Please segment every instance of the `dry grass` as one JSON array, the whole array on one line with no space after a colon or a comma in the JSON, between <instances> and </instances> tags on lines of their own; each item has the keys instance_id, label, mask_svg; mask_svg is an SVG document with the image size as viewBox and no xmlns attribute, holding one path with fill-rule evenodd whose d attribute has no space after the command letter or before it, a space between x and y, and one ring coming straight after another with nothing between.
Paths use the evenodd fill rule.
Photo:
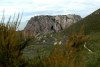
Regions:
<instances>
[{"instance_id":1,"label":"dry grass","mask_svg":"<svg viewBox=\"0 0 100 67\"><path fill-rule=\"evenodd\" d=\"M86 36L82 30L81 28L80 32L71 34L68 38L67 41L68 42L64 45L57 45L55 46L53 51L50 56L43 61L44 67L48 67L46 66L51 67L84 67L84 44L87 40L88 41L89 37L87 34Z\"/></svg>"},{"instance_id":2,"label":"dry grass","mask_svg":"<svg viewBox=\"0 0 100 67\"><path fill-rule=\"evenodd\" d=\"M4 23L4 19L5 21L4 16L2 19L0 25L0 65L4 67L15 67L23 64L24 62L22 58L21 57L21 53L22 55L21 50L21 49L23 45L22 43L24 42L24 38L21 32L16 31L18 27L21 20L20 18L21 18L19 14L18 15L15 21L14 18L12 21L10 17L9 20L8 19L7 24Z\"/></svg>"}]
</instances>

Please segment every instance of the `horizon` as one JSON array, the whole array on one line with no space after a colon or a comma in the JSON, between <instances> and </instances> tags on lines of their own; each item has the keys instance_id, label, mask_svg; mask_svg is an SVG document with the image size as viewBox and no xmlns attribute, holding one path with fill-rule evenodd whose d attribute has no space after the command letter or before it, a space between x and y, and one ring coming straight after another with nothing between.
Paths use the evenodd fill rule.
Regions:
<instances>
[{"instance_id":1,"label":"horizon","mask_svg":"<svg viewBox=\"0 0 100 67\"><path fill-rule=\"evenodd\" d=\"M5 18L7 18L6 21L8 18L9 16L13 16L15 14L21 13L22 11L23 15L22 22L20 26L20 29L24 29L24 28L27 23L27 19L28 21L31 17L39 15L61 15L74 14L79 15L83 18L90 14L96 10L100 8L100 0L94 0L96 1L92 0L87 0L89 1L85 0L79 0L81 1L75 0L27 0L29 1L25 0L18 0L16 1L12 0L6 1L8 0L4 0L0 1L0 20L1 18L4 10Z\"/></svg>"}]
</instances>

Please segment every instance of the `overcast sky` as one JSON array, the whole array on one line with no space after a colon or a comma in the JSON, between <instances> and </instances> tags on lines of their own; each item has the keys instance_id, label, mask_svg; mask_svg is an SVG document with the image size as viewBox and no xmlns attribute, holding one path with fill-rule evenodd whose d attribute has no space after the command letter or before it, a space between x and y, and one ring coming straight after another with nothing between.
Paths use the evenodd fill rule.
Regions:
<instances>
[{"instance_id":1,"label":"overcast sky","mask_svg":"<svg viewBox=\"0 0 100 67\"><path fill-rule=\"evenodd\" d=\"M100 0L0 0L0 19L2 16L4 10L4 12L6 17L13 16L14 12L16 14L20 12L20 13L23 12L23 17L21 25L21 29L23 29L27 22L25 21L29 20L29 18L35 15L56 15L60 14L58 15L62 14L64 15L69 14L73 14L82 15L80 16L84 17L88 15L99 8L100 8Z\"/></svg>"}]
</instances>

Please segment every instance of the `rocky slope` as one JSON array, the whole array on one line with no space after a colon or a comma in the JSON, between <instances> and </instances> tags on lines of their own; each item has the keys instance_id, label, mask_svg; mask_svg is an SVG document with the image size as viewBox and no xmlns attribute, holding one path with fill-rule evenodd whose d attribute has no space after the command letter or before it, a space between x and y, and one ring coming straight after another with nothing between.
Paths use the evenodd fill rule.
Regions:
<instances>
[{"instance_id":1,"label":"rocky slope","mask_svg":"<svg viewBox=\"0 0 100 67\"><path fill-rule=\"evenodd\" d=\"M54 16L44 15L32 17L28 22L24 30L26 34L31 35L35 35L41 33L55 32L58 32L68 27L73 23L77 22L77 21L81 20L81 17L78 15L74 15L68 14L70 15L60 15Z\"/></svg>"},{"instance_id":2,"label":"rocky slope","mask_svg":"<svg viewBox=\"0 0 100 67\"><path fill-rule=\"evenodd\" d=\"M65 36L68 35L66 36L70 35L70 33L80 32L81 27L84 25L83 30L84 28L84 34L87 34L89 36L89 40L86 45L93 53L92 53L85 48L84 49L81 54L82 54L83 52L86 64L86 67L100 67L100 9L97 10L91 14L84 18L80 21L74 24L73 24L68 28L63 31L59 32L58 36L57 33L51 33L47 35L45 35L41 37L37 38L39 39L34 39L30 45L23 50L23 55L27 60L27 58L32 60L33 59L35 58L33 57L37 57L39 56L43 58L48 56L46 55L51 52L49 51L51 51L53 46L51 45L56 45L54 44L61 41L63 44L63 40L66 40L67 37ZM87 53L86 57L85 55L84 52L85 53ZM56 37L57 35L57 39ZM64 36L65 38L63 38ZM79 55L81 56L83 55Z\"/></svg>"}]
</instances>

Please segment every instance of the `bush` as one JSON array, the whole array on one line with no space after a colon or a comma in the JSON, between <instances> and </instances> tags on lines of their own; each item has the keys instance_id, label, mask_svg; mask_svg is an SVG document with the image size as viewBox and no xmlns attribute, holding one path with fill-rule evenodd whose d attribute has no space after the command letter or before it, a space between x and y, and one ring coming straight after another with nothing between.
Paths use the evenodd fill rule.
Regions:
<instances>
[{"instance_id":1,"label":"bush","mask_svg":"<svg viewBox=\"0 0 100 67\"><path fill-rule=\"evenodd\" d=\"M23 44L21 43L25 42L24 37L23 38L22 33L17 31L17 29L21 20L19 17L19 14L15 21L14 22L14 18L12 22L10 17L9 19L6 24L5 22L4 24L4 18L2 18L0 25L0 65L6 67L4 66L9 67L13 67L22 65L24 62L24 61L21 56L22 52L21 54L21 51Z\"/></svg>"},{"instance_id":2,"label":"bush","mask_svg":"<svg viewBox=\"0 0 100 67\"><path fill-rule=\"evenodd\" d=\"M84 49L85 41L86 43L89 39L89 36L84 34L84 32L82 32L82 29L81 31L77 33L73 33L70 35L69 36L67 40L67 43L64 45L59 45L59 44L54 46L54 49L50 56L46 58L42 61L42 63L44 66L45 67L49 66L50 67L78 67L76 66L80 67L84 67L85 65L85 61L84 63L85 59L86 51L84 50L85 48Z\"/></svg>"}]
</instances>

